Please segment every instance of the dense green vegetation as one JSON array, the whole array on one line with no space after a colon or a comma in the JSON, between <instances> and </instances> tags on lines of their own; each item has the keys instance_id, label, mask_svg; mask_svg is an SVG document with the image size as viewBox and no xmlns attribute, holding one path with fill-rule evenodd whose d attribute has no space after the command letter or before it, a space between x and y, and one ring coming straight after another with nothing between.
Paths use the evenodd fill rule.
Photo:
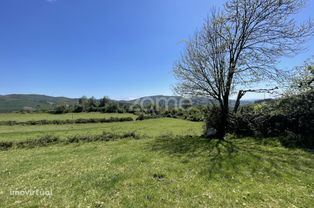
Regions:
<instances>
[{"instance_id":1,"label":"dense green vegetation","mask_svg":"<svg viewBox=\"0 0 314 208\"><path fill-rule=\"evenodd\" d=\"M264 138L271 137L281 137L281 140L284 145L292 147L314 148L314 137L313 139L314 131L314 90L309 91L301 94L290 96L260 104L242 107L240 111L234 115L230 123L230 131L240 136L255 136Z\"/></svg>"},{"instance_id":2,"label":"dense green vegetation","mask_svg":"<svg viewBox=\"0 0 314 208\"><path fill-rule=\"evenodd\" d=\"M102 134L96 135L78 135L66 137L65 139L60 139L60 137L50 135L39 137L41 138L35 138L22 141L6 141L0 142L0 150L9 150L15 148L19 149L20 148L32 148L41 147L58 144L67 144L85 142L94 142L101 141L105 142L118 140L121 139L140 139L140 136L136 135L134 132L121 134L117 134L109 132L103 132Z\"/></svg>"},{"instance_id":3,"label":"dense green vegetation","mask_svg":"<svg viewBox=\"0 0 314 208\"><path fill-rule=\"evenodd\" d=\"M27 121L23 122L11 121L0 121L0 125L7 125L11 126L16 125L29 125L27 126L34 125L56 125L73 124L77 124L96 123L105 123L120 122L133 121L133 118L131 117L125 117L117 118L112 117L108 118L100 118L80 119L71 119L65 120L47 120Z\"/></svg>"}]
</instances>

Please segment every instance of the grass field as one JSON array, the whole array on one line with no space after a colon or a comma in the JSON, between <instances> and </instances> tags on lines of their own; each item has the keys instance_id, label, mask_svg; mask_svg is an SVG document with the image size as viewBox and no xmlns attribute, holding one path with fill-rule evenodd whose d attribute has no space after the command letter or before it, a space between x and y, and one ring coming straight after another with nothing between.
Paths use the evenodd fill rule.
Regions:
<instances>
[{"instance_id":1,"label":"grass field","mask_svg":"<svg viewBox=\"0 0 314 208\"><path fill-rule=\"evenodd\" d=\"M158 136L166 134L184 135L188 134L195 135L200 135L202 132L202 124L198 122L192 122L188 121L169 118L163 118L159 119L153 119L142 121L125 122L121 122L98 124L78 124L56 125L48 125L26 126L0 126L0 141L10 141L23 140L30 139L46 135L55 135L63 137L67 136L76 135L84 135L89 134L93 135L102 133L104 131L108 132L119 133L134 132L141 135L154 136Z\"/></svg>"},{"instance_id":2,"label":"grass field","mask_svg":"<svg viewBox=\"0 0 314 208\"><path fill-rule=\"evenodd\" d=\"M108 118L113 117L117 118L126 117L130 117L134 118L138 117L133 114L125 113L122 114L118 113L78 113L58 114L38 113L1 113L0 116L0 121L19 121L19 122L23 121L44 120L65 120L70 119L68 120L75 119L79 119L100 118Z\"/></svg>"},{"instance_id":3,"label":"grass field","mask_svg":"<svg viewBox=\"0 0 314 208\"><path fill-rule=\"evenodd\" d=\"M0 126L0 141L21 140L29 139L44 135L57 135L63 137L71 135L98 134L104 131L118 133L134 131L142 136L139 140L130 139L106 142L98 142L71 144L58 144L46 147L41 147L29 149L14 149L0 152L0 207L180 207L312 207L314 203L314 154L303 150L283 148L276 140L268 139L263 142L248 138L237 139L229 137L225 142L209 141L200 137L202 130L202 123L165 118L140 121L117 123L68 125L20 126ZM52 196L10 196L10 191L19 190L51 190Z\"/></svg>"}]
</instances>

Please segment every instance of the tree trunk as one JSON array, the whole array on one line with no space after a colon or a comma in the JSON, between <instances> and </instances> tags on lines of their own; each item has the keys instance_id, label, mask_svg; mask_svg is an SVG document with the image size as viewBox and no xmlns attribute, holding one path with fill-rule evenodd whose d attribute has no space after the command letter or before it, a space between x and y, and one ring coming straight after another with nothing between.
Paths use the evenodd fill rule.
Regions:
<instances>
[{"instance_id":1,"label":"tree trunk","mask_svg":"<svg viewBox=\"0 0 314 208\"><path fill-rule=\"evenodd\" d=\"M208 120L206 122L206 129L205 136L210 139L214 138L217 139L223 140L226 134L227 130L228 123L229 117L229 109L227 104L226 106L224 100L219 100L219 105L217 106L213 106L208 116Z\"/></svg>"},{"instance_id":2,"label":"tree trunk","mask_svg":"<svg viewBox=\"0 0 314 208\"><path fill-rule=\"evenodd\" d=\"M220 113L219 118L216 118L217 120L215 125L216 127L217 132L216 133L213 137L218 138L216 139L224 140L225 135L226 135L229 124L229 97L231 89L232 81L235 70L235 64L233 59L232 59L230 64L231 66L225 86L225 90L223 94L222 99L218 100L220 104Z\"/></svg>"},{"instance_id":3,"label":"tree trunk","mask_svg":"<svg viewBox=\"0 0 314 208\"><path fill-rule=\"evenodd\" d=\"M219 139L223 140L227 132L227 128L229 124L229 102L228 98L225 98L223 103L224 104L220 106L221 108L221 115L217 131L216 137Z\"/></svg>"}]
</instances>

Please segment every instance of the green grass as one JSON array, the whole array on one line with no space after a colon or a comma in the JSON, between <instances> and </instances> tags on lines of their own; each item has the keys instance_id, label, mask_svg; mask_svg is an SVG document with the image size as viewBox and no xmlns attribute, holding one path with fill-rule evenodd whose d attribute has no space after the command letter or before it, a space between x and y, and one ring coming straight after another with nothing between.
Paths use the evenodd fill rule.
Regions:
<instances>
[{"instance_id":1,"label":"green grass","mask_svg":"<svg viewBox=\"0 0 314 208\"><path fill-rule=\"evenodd\" d=\"M198 122L192 122L184 120L175 119L169 118L163 118L159 119L153 119L141 121L127 122L104 123L100 124L90 124L48 125L26 126L0 126L0 141L13 141L30 139L46 135L54 135L62 137L70 136L75 135L85 135L89 134L93 135L102 133L103 131L115 133L120 133L135 132L140 135L157 136L167 134L184 135L188 134L195 135L200 135L202 132L202 123Z\"/></svg>"},{"instance_id":2,"label":"green grass","mask_svg":"<svg viewBox=\"0 0 314 208\"><path fill-rule=\"evenodd\" d=\"M311 207L314 203L314 154L302 151L286 149L278 145L263 145L251 139L230 139L226 142L209 141L196 137L165 137L136 140L117 141L104 143L100 142L71 145L59 145L34 149L23 149L0 152L1 177L0 188L0 207L101 207ZM9 196L10 190L29 190L29 189L52 190L52 197L34 196Z\"/></svg>"},{"instance_id":3,"label":"green grass","mask_svg":"<svg viewBox=\"0 0 314 208\"><path fill-rule=\"evenodd\" d=\"M314 203L314 156L313 152L298 149L289 149L282 147L276 139L266 139L260 141L249 138L236 139L230 137L224 142L213 140L209 141L200 137L203 123L167 118L149 120L117 123L66 125L22 126L0 126L0 141L22 141L28 139L34 139L44 135L56 135L64 138L73 135L93 135L100 134L104 131L120 134L135 131L142 139L127 139L105 142L82 142L74 144L60 143L45 147L14 149L0 152L0 207L159 207L285 207L312 207ZM10 196L10 191L37 190L52 191L52 196Z\"/></svg>"},{"instance_id":4,"label":"green grass","mask_svg":"<svg viewBox=\"0 0 314 208\"><path fill-rule=\"evenodd\" d=\"M126 117L131 117L135 119L137 116L133 114L125 113L121 114L117 113L78 113L58 114L38 113L1 113L0 116L0 121L17 121L21 122L23 121L44 120L65 120L70 119L68 120L79 119L100 118L108 118L113 117L117 118Z\"/></svg>"}]
</instances>

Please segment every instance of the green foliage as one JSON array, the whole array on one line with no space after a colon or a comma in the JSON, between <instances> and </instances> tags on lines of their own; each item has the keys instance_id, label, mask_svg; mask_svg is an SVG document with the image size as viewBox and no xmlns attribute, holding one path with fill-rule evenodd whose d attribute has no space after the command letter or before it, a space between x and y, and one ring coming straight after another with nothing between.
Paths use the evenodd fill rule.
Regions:
<instances>
[{"instance_id":1,"label":"green foliage","mask_svg":"<svg viewBox=\"0 0 314 208\"><path fill-rule=\"evenodd\" d=\"M61 140L57 137L52 135L48 135L41 137L37 139L30 139L25 141L21 141L13 143L12 147L19 148L28 148L41 147L55 144L59 142Z\"/></svg>"},{"instance_id":2,"label":"green foliage","mask_svg":"<svg viewBox=\"0 0 314 208\"><path fill-rule=\"evenodd\" d=\"M0 150L7 150L13 147L13 142L8 142L10 141L6 142L0 141Z\"/></svg>"},{"instance_id":3,"label":"green foliage","mask_svg":"<svg viewBox=\"0 0 314 208\"><path fill-rule=\"evenodd\" d=\"M239 135L253 135L263 137L268 137L281 136L283 139L283 143L287 146L296 146L308 148L314 148L314 142L313 138L314 132L314 91L308 91L308 92L273 101L266 104L259 104L256 106L242 107L240 113L232 117L232 122L231 131Z\"/></svg>"},{"instance_id":4,"label":"green foliage","mask_svg":"<svg viewBox=\"0 0 314 208\"><path fill-rule=\"evenodd\" d=\"M140 139L140 136L134 133L135 132L130 132L121 134L117 134L109 132L103 132L102 134L98 135L80 135L70 136L64 139L61 139L61 138L54 135L46 135L39 138L27 139L29 140L22 141L18 141L14 142L6 141L0 142L0 150L8 150L12 148L30 148L41 147L58 144L67 144L83 142L109 141L113 141L119 139L133 138L134 139Z\"/></svg>"},{"instance_id":5,"label":"green foliage","mask_svg":"<svg viewBox=\"0 0 314 208\"><path fill-rule=\"evenodd\" d=\"M173 109L167 110L164 108L160 108L159 110L155 110L158 108L152 107L148 110L142 109L139 106L137 109L134 113L138 116L137 120L151 119L164 117L171 118L178 118L196 122L203 121L204 121L204 116L206 112L206 107L202 106L195 106L185 109Z\"/></svg>"},{"instance_id":6,"label":"green foliage","mask_svg":"<svg viewBox=\"0 0 314 208\"><path fill-rule=\"evenodd\" d=\"M155 119L163 117L162 116L154 114L146 114L140 113L136 119L138 121L149 119Z\"/></svg>"},{"instance_id":7,"label":"green foliage","mask_svg":"<svg viewBox=\"0 0 314 208\"><path fill-rule=\"evenodd\" d=\"M115 118L128 117L132 117L134 120L137 116L133 114L127 113L119 114L121 113L108 113L92 112L88 113L82 112L84 113L75 113L59 114L39 113L8 113L0 114L0 122L2 121L23 122L28 121L49 120L70 120L83 119L87 119L96 118L94 119L103 118L109 118L113 117Z\"/></svg>"},{"instance_id":8,"label":"green foliage","mask_svg":"<svg viewBox=\"0 0 314 208\"><path fill-rule=\"evenodd\" d=\"M311 57L313 58L308 60L301 66L296 67L295 72L291 78L290 81L290 86L287 91L287 94L292 94L290 93L298 94L307 93L305 92L313 91L314 89L314 57Z\"/></svg>"},{"instance_id":9,"label":"green foliage","mask_svg":"<svg viewBox=\"0 0 314 208\"><path fill-rule=\"evenodd\" d=\"M221 121L221 109L219 107L215 106L212 107L207 109L206 114L205 122L204 135L206 135L207 130L210 128L218 129L222 126Z\"/></svg>"},{"instance_id":10,"label":"green foliage","mask_svg":"<svg viewBox=\"0 0 314 208\"><path fill-rule=\"evenodd\" d=\"M118 134L110 132L103 132L102 134L98 135L77 135L66 138L64 142L67 144L73 143L86 142L106 141L114 141L120 139L132 138L135 139L140 139L140 136L133 132L124 133L122 134Z\"/></svg>"},{"instance_id":11,"label":"green foliage","mask_svg":"<svg viewBox=\"0 0 314 208\"><path fill-rule=\"evenodd\" d=\"M188 108L187 110L183 111L182 112L183 115L185 119L192 121L204 121L204 114L206 114L206 107L199 106L195 106L195 107ZM180 110L178 113L177 111L177 116L180 117L180 112L181 114Z\"/></svg>"},{"instance_id":12,"label":"green foliage","mask_svg":"<svg viewBox=\"0 0 314 208\"><path fill-rule=\"evenodd\" d=\"M65 105L59 105L57 106L52 110L48 112L51 112L49 113L56 114L62 114L70 112L70 110L69 106Z\"/></svg>"},{"instance_id":13,"label":"green foliage","mask_svg":"<svg viewBox=\"0 0 314 208\"><path fill-rule=\"evenodd\" d=\"M79 99L77 104L71 105L57 105L53 110L49 111L50 113L55 114L62 114L71 112L75 113L86 112L93 112L112 113L119 113L130 112L129 109L131 104L117 102L117 101L110 100L109 98L105 97L99 100L95 99L94 97L88 98L84 95L83 97Z\"/></svg>"},{"instance_id":14,"label":"green foliage","mask_svg":"<svg viewBox=\"0 0 314 208\"><path fill-rule=\"evenodd\" d=\"M77 104L75 104L73 108L73 112L75 113L79 113L83 112L83 107L81 105Z\"/></svg>"},{"instance_id":15,"label":"green foliage","mask_svg":"<svg viewBox=\"0 0 314 208\"><path fill-rule=\"evenodd\" d=\"M74 124L78 124L97 123L103 123L118 122L122 122L133 121L133 118L131 117L112 117L108 118L90 118L86 119L82 118L69 120L70 119L64 120L39 120L23 121L19 122L15 121L0 121L0 125L10 125L8 126L17 125L55 125Z\"/></svg>"}]
</instances>

